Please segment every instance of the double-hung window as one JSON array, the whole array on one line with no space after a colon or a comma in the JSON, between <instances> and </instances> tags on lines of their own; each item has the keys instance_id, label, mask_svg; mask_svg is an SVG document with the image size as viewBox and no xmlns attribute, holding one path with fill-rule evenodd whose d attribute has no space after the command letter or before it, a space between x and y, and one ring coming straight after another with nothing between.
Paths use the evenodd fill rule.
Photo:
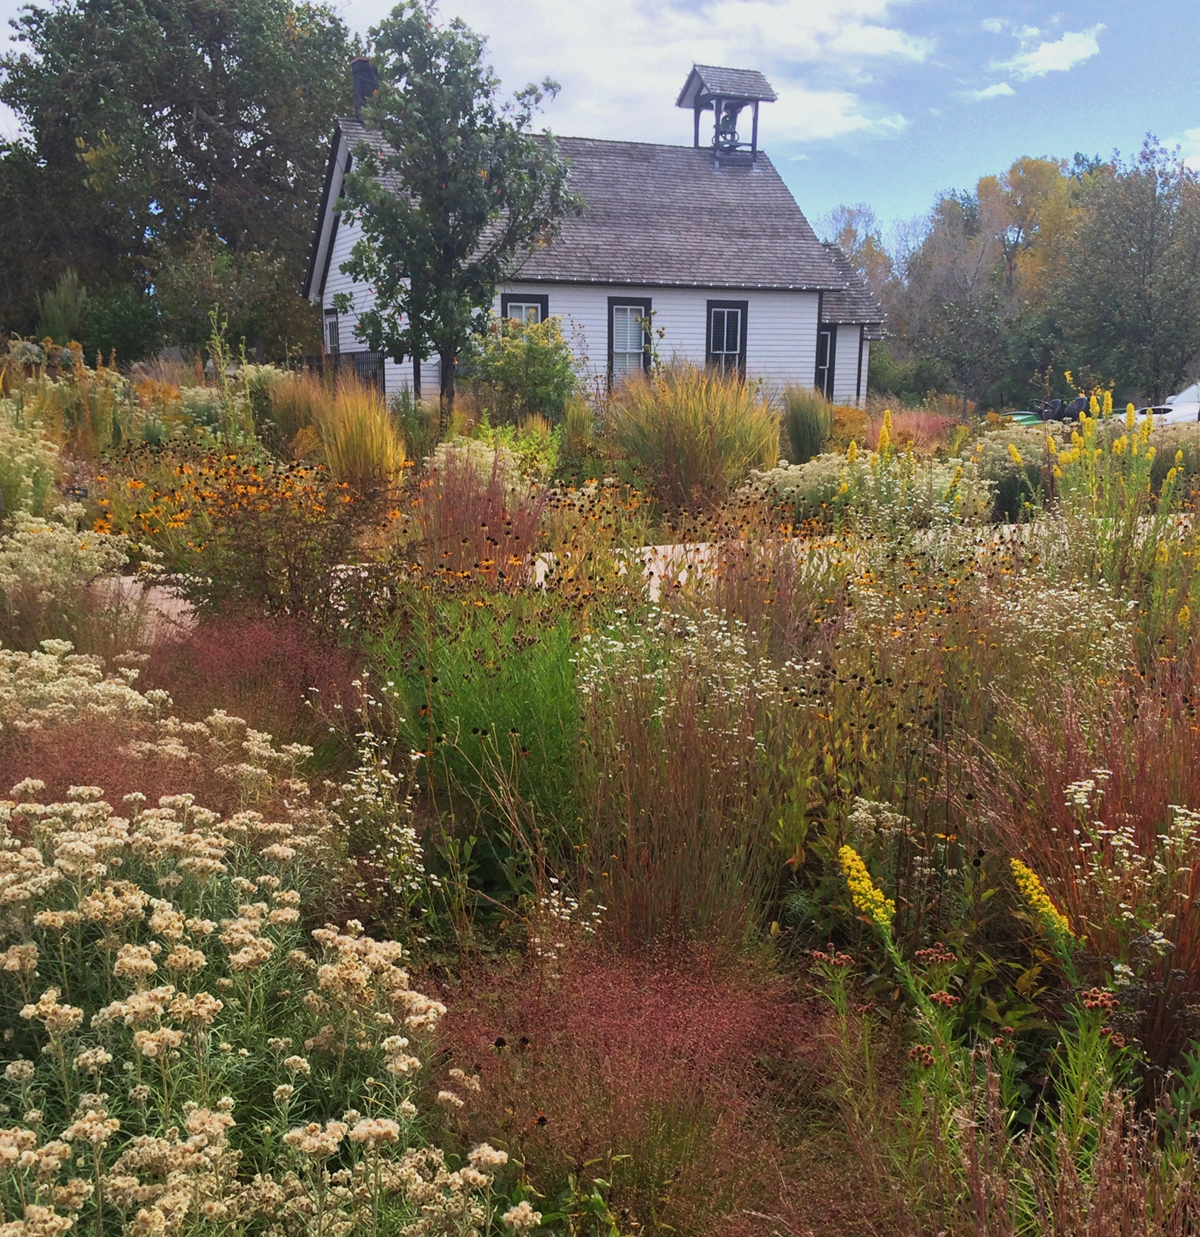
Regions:
<instances>
[{"instance_id":1,"label":"double-hung window","mask_svg":"<svg viewBox=\"0 0 1200 1237\"><path fill-rule=\"evenodd\" d=\"M744 375L746 354L746 332L748 301L709 301L707 305L708 326L707 331L707 363L724 374L733 373Z\"/></svg>"},{"instance_id":2,"label":"double-hung window","mask_svg":"<svg viewBox=\"0 0 1200 1237\"><path fill-rule=\"evenodd\" d=\"M647 328L650 319L651 303L648 299L610 297L609 302L609 381L615 384L632 375L644 372L649 366L649 334Z\"/></svg>"},{"instance_id":3,"label":"double-hung window","mask_svg":"<svg viewBox=\"0 0 1200 1237\"><path fill-rule=\"evenodd\" d=\"M339 317L336 309L326 309L324 317L324 331L326 351L330 354L337 354L340 350L340 338Z\"/></svg>"},{"instance_id":4,"label":"double-hung window","mask_svg":"<svg viewBox=\"0 0 1200 1237\"><path fill-rule=\"evenodd\" d=\"M517 293L503 293L501 297L501 308L500 317L508 319L513 319L525 325L535 325L548 319L548 295Z\"/></svg>"}]
</instances>

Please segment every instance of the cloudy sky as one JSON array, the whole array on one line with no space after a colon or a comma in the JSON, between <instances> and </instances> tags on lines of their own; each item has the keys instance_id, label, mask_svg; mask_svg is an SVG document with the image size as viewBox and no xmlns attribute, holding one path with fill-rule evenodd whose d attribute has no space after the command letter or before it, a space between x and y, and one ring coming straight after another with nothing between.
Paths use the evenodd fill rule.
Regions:
<instances>
[{"instance_id":1,"label":"cloudy sky","mask_svg":"<svg viewBox=\"0 0 1200 1237\"><path fill-rule=\"evenodd\" d=\"M763 107L760 139L811 218L842 202L868 202L886 224L924 212L939 190L970 187L983 174L1003 170L1018 156L1133 153L1148 131L1176 145L1200 168L1200 5L1194 0L1067 0L1058 6L1023 0L588 0L442 0L443 15L458 15L488 38L491 58L507 89L551 74L563 87L545 120L558 134L689 143L691 116L673 105L692 62L762 69L774 85L780 101ZM338 0L336 6L352 28L364 33L390 9L390 0ZM0 0L0 17L12 16L20 0ZM0 129L12 129L12 117L0 117Z\"/></svg>"}]
</instances>

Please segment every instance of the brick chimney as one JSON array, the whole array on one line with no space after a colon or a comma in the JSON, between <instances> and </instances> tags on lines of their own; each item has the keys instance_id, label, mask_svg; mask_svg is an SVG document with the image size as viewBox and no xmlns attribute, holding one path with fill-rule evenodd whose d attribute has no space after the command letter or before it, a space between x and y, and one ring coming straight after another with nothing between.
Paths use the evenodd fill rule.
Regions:
<instances>
[{"instance_id":1,"label":"brick chimney","mask_svg":"<svg viewBox=\"0 0 1200 1237\"><path fill-rule=\"evenodd\" d=\"M364 56L355 58L351 64L353 87L353 101L355 115L361 119L361 113L364 103L371 101L378 90L379 82L378 75L370 59Z\"/></svg>"}]
</instances>

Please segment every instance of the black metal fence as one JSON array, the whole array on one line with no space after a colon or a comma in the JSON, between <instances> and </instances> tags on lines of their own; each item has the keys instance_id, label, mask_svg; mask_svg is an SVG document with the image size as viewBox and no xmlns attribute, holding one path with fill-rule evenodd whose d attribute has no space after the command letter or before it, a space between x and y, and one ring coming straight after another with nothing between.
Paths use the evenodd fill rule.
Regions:
<instances>
[{"instance_id":1,"label":"black metal fence","mask_svg":"<svg viewBox=\"0 0 1200 1237\"><path fill-rule=\"evenodd\" d=\"M381 395L385 394L385 375L384 371L385 353L369 351L354 351L322 354L295 355L288 359L287 367L296 370L307 370L322 375L331 374L352 373L364 384L375 384Z\"/></svg>"}]
</instances>

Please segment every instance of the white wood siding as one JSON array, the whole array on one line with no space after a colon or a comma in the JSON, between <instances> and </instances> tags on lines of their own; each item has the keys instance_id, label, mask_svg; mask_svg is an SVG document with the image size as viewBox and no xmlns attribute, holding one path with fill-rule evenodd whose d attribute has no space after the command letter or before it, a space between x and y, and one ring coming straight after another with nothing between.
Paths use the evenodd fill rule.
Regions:
<instances>
[{"instance_id":1,"label":"white wood siding","mask_svg":"<svg viewBox=\"0 0 1200 1237\"><path fill-rule=\"evenodd\" d=\"M861 401L858 389L860 325L838 325L835 358L835 371L833 389L833 403L843 405L858 405Z\"/></svg>"},{"instance_id":2,"label":"white wood siding","mask_svg":"<svg viewBox=\"0 0 1200 1237\"><path fill-rule=\"evenodd\" d=\"M775 387L790 383L812 385L814 375L818 303L817 293L737 290L650 288L514 282L499 289L506 294L530 293L548 296L549 315L562 317L564 335L577 355L584 359L588 376L606 379L608 362L608 297L626 296L651 300L655 329L666 333L656 345L662 361L677 359L703 364L706 358L708 300L747 301L746 342L746 375ZM493 308L498 314L501 300L498 294Z\"/></svg>"},{"instance_id":3,"label":"white wood siding","mask_svg":"<svg viewBox=\"0 0 1200 1237\"><path fill-rule=\"evenodd\" d=\"M869 360L871 341L864 339L862 345L861 393L861 399L864 403L867 395L868 383Z\"/></svg>"}]
</instances>

